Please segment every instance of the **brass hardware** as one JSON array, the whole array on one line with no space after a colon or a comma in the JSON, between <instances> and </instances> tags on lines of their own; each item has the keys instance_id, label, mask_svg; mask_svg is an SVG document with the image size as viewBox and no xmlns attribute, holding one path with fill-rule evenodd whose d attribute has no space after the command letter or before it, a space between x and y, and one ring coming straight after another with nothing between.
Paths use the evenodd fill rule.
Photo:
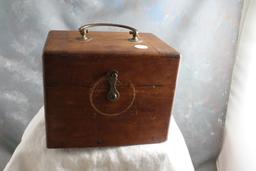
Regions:
<instances>
[{"instance_id":1,"label":"brass hardware","mask_svg":"<svg viewBox=\"0 0 256 171\"><path fill-rule=\"evenodd\" d=\"M110 101L116 101L119 97L120 95L116 87L116 83L118 79L118 71L114 70L110 71L109 71L106 76L107 78L107 80L109 84L109 91L107 95L107 99Z\"/></svg>"},{"instance_id":2,"label":"brass hardware","mask_svg":"<svg viewBox=\"0 0 256 171\"><path fill-rule=\"evenodd\" d=\"M92 27L101 26L111 26L125 28L131 30L130 32L129 30L129 34L133 35L132 36L132 38L128 39L130 42L138 42L140 41L139 36L138 30L132 27L124 25L119 24L105 23L91 23L93 24L88 24L84 25L79 28L79 31L81 35L83 40L87 40L89 39L88 36L87 38L88 28Z\"/></svg>"}]
</instances>

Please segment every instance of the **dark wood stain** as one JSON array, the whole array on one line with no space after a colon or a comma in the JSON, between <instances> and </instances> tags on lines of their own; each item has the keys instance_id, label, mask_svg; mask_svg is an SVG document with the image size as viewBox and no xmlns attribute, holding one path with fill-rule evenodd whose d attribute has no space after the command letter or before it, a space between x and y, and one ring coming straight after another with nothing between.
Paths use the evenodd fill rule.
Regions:
<instances>
[{"instance_id":1,"label":"dark wood stain","mask_svg":"<svg viewBox=\"0 0 256 171\"><path fill-rule=\"evenodd\" d=\"M43 53L43 67L45 110L47 142L47 148L54 148L92 147L103 146L116 146L140 144L153 143L158 143L166 140L175 88L180 56L176 51L152 34L148 33L141 33L140 36L143 42L139 43L128 42L129 34L122 32L91 32L87 35L93 38L87 42L79 40L79 33L76 31L51 31L48 36ZM119 72L117 88L120 93L120 97L116 102L111 102L106 99L106 94L108 91L108 85L105 79L106 72L113 69ZM140 44L148 46L146 50L134 48L135 44Z\"/></svg>"}]
</instances>

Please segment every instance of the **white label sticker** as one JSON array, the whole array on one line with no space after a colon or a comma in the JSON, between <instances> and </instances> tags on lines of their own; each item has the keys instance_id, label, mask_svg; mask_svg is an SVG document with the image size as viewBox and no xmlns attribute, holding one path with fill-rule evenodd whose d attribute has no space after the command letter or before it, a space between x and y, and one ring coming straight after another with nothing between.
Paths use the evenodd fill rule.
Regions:
<instances>
[{"instance_id":1,"label":"white label sticker","mask_svg":"<svg viewBox=\"0 0 256 171\"><path fill-rule=\"evenodd\" d=\"M148 49L148 46L139 44L140 45L136 45L133 47L140 49Z\"/></svg>"}]
</instances>

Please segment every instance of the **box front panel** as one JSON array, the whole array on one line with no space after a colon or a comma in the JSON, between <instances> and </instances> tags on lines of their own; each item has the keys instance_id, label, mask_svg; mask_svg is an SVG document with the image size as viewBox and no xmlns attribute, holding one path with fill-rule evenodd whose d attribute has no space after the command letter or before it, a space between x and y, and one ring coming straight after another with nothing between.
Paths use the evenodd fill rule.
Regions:
<instances>
[{"instance_id":1,"label":"box front panel","mask_svg":"<svg viewBox=\"0 0 256 171\"><path fill-rule=\"evenodd\" d=\"M161 58L155 57L124 56L84 55L53 55L51 56L44 56L44 74L45 92L46 114L47 138L48 147L81 147L104 146L111 146L148 143L160 142L165 140L167 133L169 120L176 82L179 58L171 58L165 57ZM111 87L107 78L107 73L112 70L118 71L118 75L115 87L119 94L119 98L114 101L109 101L107 95L111 89Z\"/></svg>"}]
</instances>

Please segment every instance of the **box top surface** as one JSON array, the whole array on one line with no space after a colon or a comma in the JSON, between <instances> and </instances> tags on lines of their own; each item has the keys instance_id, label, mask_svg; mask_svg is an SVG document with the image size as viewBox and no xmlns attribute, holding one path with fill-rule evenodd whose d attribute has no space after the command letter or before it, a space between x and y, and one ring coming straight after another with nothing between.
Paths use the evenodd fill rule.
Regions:
<instances>
[{"instance_id":1,"label":"box top surface","mask_svg":"<svg viewBox=\"0 0 256 171\"><path fill-rule=\"evenodd\" d=\"M132 36L125 32L90 32L87 34L90 39L89 41L82 40L79 31L59 31L50 31L44 48L44 53L51 54L99 54L124 55L129 55L158 56L179 57L179 53L174 49L165 43L154 35L150 33L140 33L139 35L142 42L131 42L127 40Z\"/></svg>"}]
</instances>

